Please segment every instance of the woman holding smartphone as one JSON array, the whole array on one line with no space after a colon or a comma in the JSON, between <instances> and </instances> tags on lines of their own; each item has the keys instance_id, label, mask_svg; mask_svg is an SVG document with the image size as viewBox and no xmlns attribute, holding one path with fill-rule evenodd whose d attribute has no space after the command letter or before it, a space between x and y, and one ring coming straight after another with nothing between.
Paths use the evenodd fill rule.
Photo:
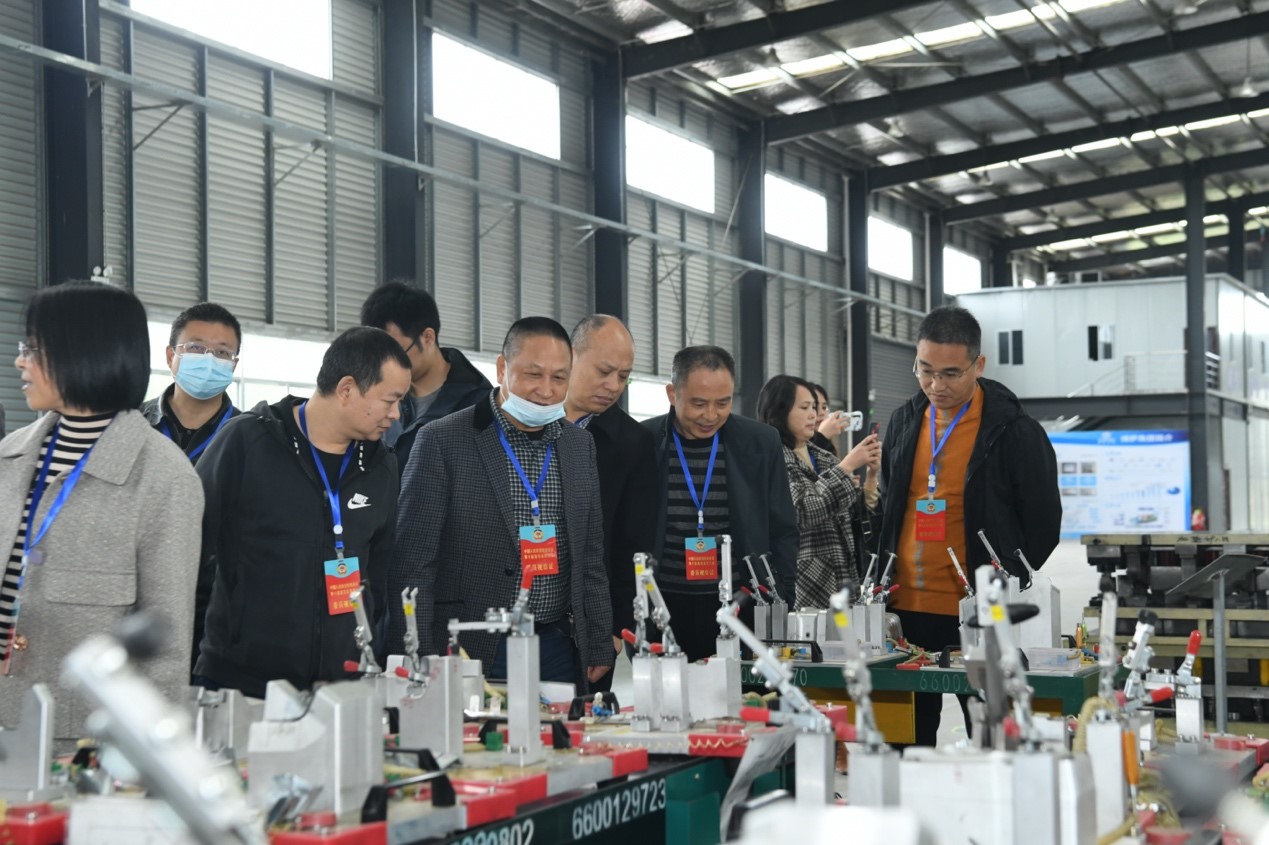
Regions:
<instances>
[{"instance_id":1,"label":"woman holding smartphone","mask_svg":"<svg viewBox=\"0 0 1269 845\"><path fill-rule=\"evenodd\" d=\"M875 514L879 500L877 485L882 445L872 433L841 459L811 442L817 431L818 399L810 383L796 377L778 374L763 387L758 399L758 419L776 428L784 445L784 456L800 534L797 568L797 593L800 606L827 609L830 597L847 581L858 581L860 570L853 523ZM862 468L866 471L862 485L855 473Z\"/></svg>"}]
</instances>

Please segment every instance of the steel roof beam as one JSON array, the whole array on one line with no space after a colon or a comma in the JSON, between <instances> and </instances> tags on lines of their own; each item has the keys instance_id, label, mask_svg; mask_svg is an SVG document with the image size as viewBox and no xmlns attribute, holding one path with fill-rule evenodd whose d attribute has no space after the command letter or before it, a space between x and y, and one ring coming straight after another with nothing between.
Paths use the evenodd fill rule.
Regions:
<instances>
[{"instance_id":1,"label":"steel roof beam","mask_svg":"<svg viewBox=\"0 0 1269 845\"><path fill-rule=\"evenodd\" d=\"M1183 255L1187 250L1187 243L1184 239L1176 242L1140 249L1111 252L1060 262L1055 262L1048 265L1049 271L1056 273L1070 273L1087 271L1122 265L1132 264L1145 260ZM1229 235L1206 238L1205 251L1227 248L1229 241Z\"/></svg>"},{"instance_id":2,"label":"steel roof beam","mask_svg":"<svg viewBox=\"0 0 1269 845\"><path fill-rule=\"evenodd\" d=\"M1000 244L1002 249L1012 252L1058 242L1169 223L1180 222L1186 214L1183 207L1096 221L1091 223L1032 233L1003 239ZM1245 207L1269 203L1269 191L1240 196L1236 198L1207 203L1206 214L1228 214L1236 204Z\"/></svg>"},{"instance_id":3,"label":"steel roof beam","mask_svg":"<svg viewBox=\"0 0 1269 845\"><path fill-rule=\"evenodd\" d=\"M936 156L902 164L872 168L869 172L870 184L879 189L954 174L962 171L1097 141L1110 137L1127 137L1137 133L1240 113L1269 108L1269 92L1253 98L1234 100L1221 99L1209 103L1084 127L1003 144L981 147L963 152Z\"/></svg>"},{"instance_id":4,"label":"steel roof beam","mask_svg":"<svg viewBox=\"0 0 1269 845\"><path fill-rule=\"evenodd\" d=\"M926 4L932 0L828 0L830 1L785 12L776 12L756 19L709 29L699 29L691 35L650 44L628 46L622 50L624 73L627 79L646 75L748 49L764 46L865 20L880 14Z\"/></svg>"},{"instance_id":5,"label":"steel roof beam","mask_svg":"<svg viewBox=\"0 0 1269 845\"><path fill-rule=\"evenodd\" d=\"M769 118L766 122L766 132L769 143L778 143L852 124L965 100L1078 74L1240 40L1269 32L1269 12L1258 12L1203 26L1052 59L869 98L841 103L800 113Z\"/></svg>"},{"instance_id":6,"label":"steel roof beam","mask_svg":"<svg viewBox=\"0 0 1269 845\"><path fill-rule=\"evenodd\" d=\"M1090 197L1124 192L1144 187L1181 181L1189 167L1197 167L1206 175L1210 175L1269 165L1269 148L1259 148L1176 164L1068 184L950 208L944 211L944 220L949 223L960 222L1075 201Z\"/></svg>"}]
</instances>

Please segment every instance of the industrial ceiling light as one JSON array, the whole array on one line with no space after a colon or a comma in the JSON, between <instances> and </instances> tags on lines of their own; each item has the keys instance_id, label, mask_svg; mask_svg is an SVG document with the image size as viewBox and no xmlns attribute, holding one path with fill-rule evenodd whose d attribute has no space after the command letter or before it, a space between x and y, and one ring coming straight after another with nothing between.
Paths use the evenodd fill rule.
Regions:
<instances>
[{"instance_id":1,"label":"industrial ceiling light","mask_svg":"<svg viewBox=\"0 0 1269 845\"><path fill-rule=\"evenodd\" d=\"M1252 81L1250 69L1250 56L1251 40L1249 37L1246 42L1246 47L1245 76L1242 84L1234 93L1234 97L1245 98L1252 98L1257 96L1258 92Z\"/></svg>"},{"instance_id":2,"label":"industrial ceiling light","mask_svg":"<svg viewBox=\"0 0 1269 845\"><path fill-rule=\"evenodd\" d=\"M1173 12L1174 16L1188 16L1196 13L1205 0L1178 0L1173 7Z\"/></svg>"}]
</instances>

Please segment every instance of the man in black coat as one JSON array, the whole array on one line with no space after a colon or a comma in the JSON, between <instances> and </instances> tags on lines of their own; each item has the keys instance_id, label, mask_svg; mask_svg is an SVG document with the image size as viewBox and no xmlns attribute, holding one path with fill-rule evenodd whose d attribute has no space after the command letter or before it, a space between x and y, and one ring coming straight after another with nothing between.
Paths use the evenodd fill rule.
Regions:
<instances>
[{"instance_id":1,"label":"man in black coat","mask_svg":"<svg viewBox=\"0 0 1269 845\"><path fill-rule=\"evenodd\" d=\"M988 553L976 535L981 529L1001 557L1001 564L1015 576L1026 577L1026 570L1014 551L1021 549L1034 569L1043 565L1058 543L1062 514L1054 451L1042 426L1026 414L1016 396L1002 384L982 377L987 358L981 354L981 330L975 318L964 308L942 307L929 312L919 327L914 371L920 390L890 418L884 441L880 482L883 514L879 536L880 550L898 554L896 581L901 587L892 605L910 642L935 652L960 643L958 605L963 592L947 549L954 548L973 582L975 568L989 564ZM934 746L940 721L941 695L917 695L915 707L916 745Z\"/></svg>"},{"instance_id":2,"label":"man in black coat","mask_svg":"<svg viewBox=\"0 0 1269 845\"><path fill-rule=\"evenodd\" d=\"M425 291L399 279L377 288L363 303L361 315L361 324L385 330L401 345L411 363L411 391L400 403L400 419L395 421L382 440L396 452L400 472L403 477L416 436L424 425L485 400L492 387L487 378L456 348L447 348L439 346L440 314L434 299Z\"/></svg>"},{"instance_id":3,"label":"man in black coat","mask_svg":"<svg viewBox=\"0 0 1269 845\"><path fill-rule=\"evenodd\" d=\"M634 341L625 325L615 317L597 314L582 319L572 332L573 362L565 408L568 421L590 432L594 440L604 527L604 548L612 605L614 650L621 651L621 629L633 627L633 555L638 552L651 553L655 545L656 509L656 459L653 437L618 405L628 384L634 361ZM611 688L611 672L592 685L592 691L606 691Z\"/></svg>"},{"instance_id":4,"label":"man in black coat","mask_svg":"<svg viewBox=\"0 0 1269 845\"><path fill-rule=\"evenodd\" d=\"M672 360L672 383L666 386L671 413L643 422L656 441L658 470L656 543L657 579L673 618L671 625L677 641L692 661L715 654L717 587L721 558L721 534L732 537L733 582L738 585L749 579L741 558L768 552L783 597L794 607L799 534L779 434L771 426L732 414L735 367L731 354L713 345L681 349Z\"/></svg>"},{"instance_id":5,"label":"man in black coat","mask_svg":"<svg viewBox=\"0 0 1269 845\"><path fill-rule=\"evenodd\" d=\"M311 399L288 397L272 405L264 402L228 423L196 465L206 495L196 607L207 609L195 672L197 684L235 689L262 698L269 680L286 679L299 688L350 677L344 663L360 656L353 637L357 621L348 595L364 586L366 608L372 619L385 614L387 571L394 553L398 479L395 456L380 442L409 386L408 361L398 345L381 330L357 326L336 337L325 354Z\"/></svg>"}]
</instances>

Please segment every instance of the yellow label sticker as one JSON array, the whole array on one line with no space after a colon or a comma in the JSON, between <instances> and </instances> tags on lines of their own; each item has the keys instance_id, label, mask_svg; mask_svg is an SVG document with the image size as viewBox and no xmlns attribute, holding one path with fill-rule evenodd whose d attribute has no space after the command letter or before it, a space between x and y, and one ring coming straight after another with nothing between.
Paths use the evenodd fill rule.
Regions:
<instances>
[{"instance_id":1,"label":"yellow label sticker","mask_svg":"<svg viewBox=\"0 0 1269 845\"><path fill-rule=\"evenodd\" d=\"M1005 620L1005 611L1003 606L999 605L994 605L991 609L991 616L994 622L999 623L1003 623Z\"/></svg>"},{"instance_id":2,"label":"yellow label sticker","mask_svg":"<svg viewBox=\"0 0 1269 845\"><path fill-rule=\"evenodd\" d=\"M834 616L834 621L838 628L847 628L849 625L849 618L845 613L837 612Z\"/></svg>"}]
</instances>

